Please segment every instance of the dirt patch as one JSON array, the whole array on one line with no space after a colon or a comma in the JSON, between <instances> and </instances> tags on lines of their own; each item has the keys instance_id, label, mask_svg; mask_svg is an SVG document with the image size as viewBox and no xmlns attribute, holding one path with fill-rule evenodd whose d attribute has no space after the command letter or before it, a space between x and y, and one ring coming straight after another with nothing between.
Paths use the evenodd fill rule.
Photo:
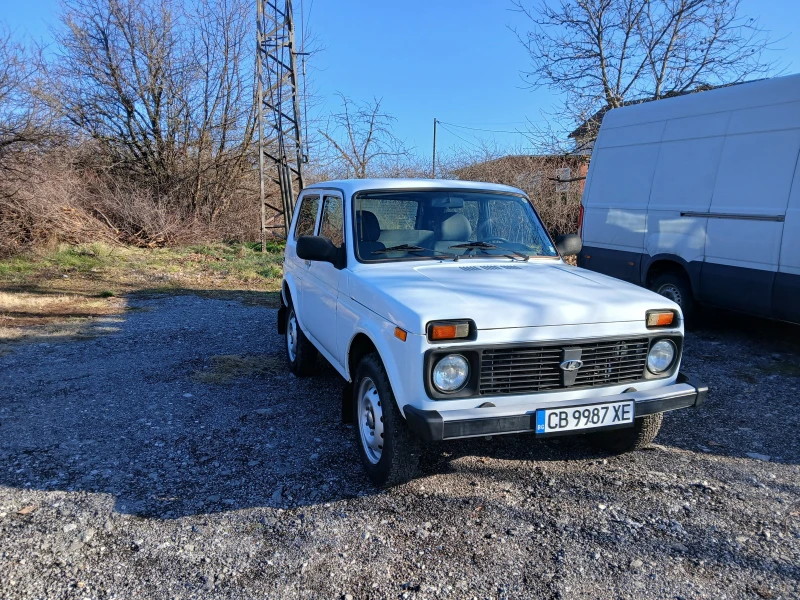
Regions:
<instances>
[{"instance_id":1,"label":"dirt patch","mask_svg":"<svg viewBox=\"0 0 800 600\"><path fill-rule=\"evenodd\" d=\"M54 290L46 291L8 292L0 291L0 342L21 341L30 339L82 337L93 337L117 329L106 324L114 321L107 318L123 313L127 305L125 298L109 297L101 297L84 293L60 293Z\"/></svg>"},{"instance_id":2,"label":"dirt patch","mask_svg":"<svg viewBox=\"0 0 800 600\"><path fill-rule=\"evenodd\" d=\"M209 369L195 372L194 378L200 382L219 385L228 384L239 378L265 376L271 373L285 370L285 363L282 356L268 355L225 355L209 357Z\"/></svg>"}]
</instances>

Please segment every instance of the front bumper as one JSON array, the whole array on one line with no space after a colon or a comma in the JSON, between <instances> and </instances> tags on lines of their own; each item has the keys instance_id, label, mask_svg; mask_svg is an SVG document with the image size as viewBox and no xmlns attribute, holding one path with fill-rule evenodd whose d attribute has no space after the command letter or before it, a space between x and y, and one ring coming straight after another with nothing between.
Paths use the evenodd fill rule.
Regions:
<instances>
[{"instance_id":1,"label":"front bumper","mask_svg":"<svg viewBox=\"0 0 800 600\"><path fill-rule=\"evenodd\" d=\"M476 409L444 411L418 409L406 404L403 409L409 430L424 440L431 441L516 433L534 432L536 425L536 411L541 409L575 407L597 403L599 399L595 397L582 401L553 401L536 405L533 409L529 406L496 407L492 406ZM709 388L681 373L675 384L648 391L634 391L603 397L601 402L634 401L636 417L684 408L698 406L704 402ZM576 435L586 431L575 431Z\"/></svg>"}]
</instances>

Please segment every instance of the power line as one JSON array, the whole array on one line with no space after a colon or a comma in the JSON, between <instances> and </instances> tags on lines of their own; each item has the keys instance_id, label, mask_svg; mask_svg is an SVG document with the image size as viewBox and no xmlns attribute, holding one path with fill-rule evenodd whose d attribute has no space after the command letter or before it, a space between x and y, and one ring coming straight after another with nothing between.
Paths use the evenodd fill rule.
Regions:
<instances>
[{"instance_id":1,"label":"power line","mask_svg":"<svg viewBox=\"0 0 800 600\"><path fill-rule=\"evenodd\" d=\"M494 133L509 133L523 135L527 134L518 130L496 130L481 128L472 127L451 123L439 121L439 123L462 129Z\"/></svg>"},{"instance_id":2,"label":"power line","mask_svg":"<svg viewBox=\"0 0 800 600\"><path fill-rule=\"evenodd\" d=\"M309 23L309 27L310 25L310 19L313 8L314 2L314 0L311 0L309 10L306 19Z\"/></svg>"},{"instance_id":3,"label":"power line","mask_svg":"<svg viewBox=\"0 0 800 600\"><path fill-rule=\"evenodd\" d=\"M448 132L464 142L470 145L479 150L483 150L484 149L474 143L467 140L451 130L447 127L443 125L441 121L437 121L438 125L439 125Z\"/></svg>"}]
</instances>

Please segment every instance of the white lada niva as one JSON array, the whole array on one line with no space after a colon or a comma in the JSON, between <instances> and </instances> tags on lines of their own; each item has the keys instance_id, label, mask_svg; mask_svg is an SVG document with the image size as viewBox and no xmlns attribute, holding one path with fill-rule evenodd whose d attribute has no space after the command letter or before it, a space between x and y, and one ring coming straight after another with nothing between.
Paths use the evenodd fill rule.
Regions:
<instances>
[{"instance_id":1,"label":"white lada niva","mask_svg":"<svg viewBox=\"0 0 800 600\"><path fill-rule=\"evenodd\" d=\"M649 444L660 430L662 412L701 404L708 389L679 373L683 338L682 316L678 305L643 288L566 264L562 258L579 252L582 240L573 234L552 241L526 195L518 189L494 184L437 180L362 180L320 182L305 189L299 197L286 247L279 330L285 337L289 369L298 376L312 375L320 353L346 380L342 416L353 423L362 463L375 485L388 486L413 478L424 442L528 432L538 437L587 433L592 441L611 453L635 450Z\"/></svg>"}]
</instances>

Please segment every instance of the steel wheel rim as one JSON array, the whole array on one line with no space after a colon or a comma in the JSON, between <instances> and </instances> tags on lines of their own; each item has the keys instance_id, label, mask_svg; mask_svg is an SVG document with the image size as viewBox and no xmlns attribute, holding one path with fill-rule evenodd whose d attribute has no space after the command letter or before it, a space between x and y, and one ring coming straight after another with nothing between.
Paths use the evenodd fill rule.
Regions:
<instances>
[{"instance_id":1,"label":"steel wheel rim","mask_svg":"<svg viewBox=\"0 0 800 600\"><path fill-rule=\"evenodd\" d=\"M289 316L287 331L287 348L290 361L294 362L296 357L298 338L298 330L296 317L294 311L292 310Z\"/></svg>"},{"instance_id":2,"label":"steel wheel rim","mask_svg":"<svg viewBox=\"0 0 800 600\"><path fill-rule=\"evenodd\" d=\"M384 427L381 400L374 382L367 377L361 381L358 391L358 407L357 411L359 431L363 449L370 463L376 464L381 460L384 438Z\"/></svg>"},{"instance_id":3,"label":"steel wheel rim","mask_svg":"<svg viewBox=\"0 0 800 600\"><path fill-rule=\"evenodd\" d=\"M682 306L682 296L680 290L673 284L665 284L659 289L658 293L663 296L671 300L677 304Z\"/></svg>"}]
</instances>

